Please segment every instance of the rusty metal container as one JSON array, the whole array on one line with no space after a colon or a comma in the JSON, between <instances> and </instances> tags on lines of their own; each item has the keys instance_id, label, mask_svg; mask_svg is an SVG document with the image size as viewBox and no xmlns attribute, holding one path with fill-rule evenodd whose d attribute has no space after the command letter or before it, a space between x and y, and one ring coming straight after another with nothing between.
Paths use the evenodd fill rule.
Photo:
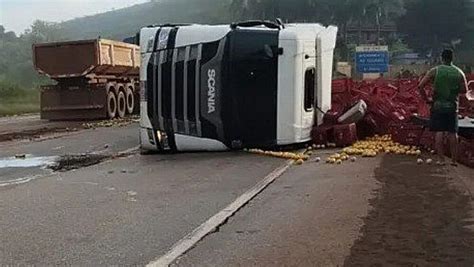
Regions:
<instances>
[{"instance_id":1,"label":"rusty metal container","mask_svg":"<svg viewBox=\"0 0 474 267\"><path fill-rule=\"evenodd\" d=\"M122 117L138 107L140 53L138 46L121 42L103 39L87 40L38 44L33 45L33 60L36 71L56 81L58 84L41 87L41 115L42 119L57 120L92 119ZM127 109L126 113L121 109Z\"/></svg>"},{"instance_id":2,"label":"rusty metal container","mask_svg":"<svg viewBox=\"0 0 474 267\"><path fill-rule=\"evenodd\" d=\"M77 77L82 77L90 74L94 74L98 76L107 75L112 75L120 77L125 76L138 76L140 63L140 55L138 46L110 40L99 39L93 40L85 40L64 42L37 44L33 44L34 65L38 72L54 79Z\"/></svg>"}]
</instances>

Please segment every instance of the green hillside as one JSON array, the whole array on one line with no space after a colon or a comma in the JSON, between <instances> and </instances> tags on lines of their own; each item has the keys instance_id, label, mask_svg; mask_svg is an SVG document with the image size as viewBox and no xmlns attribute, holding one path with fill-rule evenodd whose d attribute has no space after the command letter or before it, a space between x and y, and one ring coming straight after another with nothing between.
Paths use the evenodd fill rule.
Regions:
<instances>
[{"instance_id":1,"label":"green hillside","mask_svg":"<svg viewBox=\"0 0 474 267\"><path fill-rule=\"evenodd\" d=\"M350 48L345 42L349 26L354 25L361 28L365 25L374 26L376 22L397 24L399 35L385 41L388 45L399 44L404 48L408 47L424 54L439 51L441 46L462 40L461 45L456 47L461 59L467 59L473 54L474 32L473 0L382 0L175 0L153 0L148 2L95 15L74 19L60 23L54 23L37 20L24 32L18 35L0 26L0 106L6 103L12 103L19 99L26 101L24 105L37 101L37 91L32 90L42 84L52 83L48 79L37 74L32 65L32 44L66 40L92 39L99 37L120 40L133 36L144 26L167 23L196 23L215 24L248 19L273 19L279 16L283 21L318 22L326 24L335 24L339 26L341 35L336 56L347 54ZM464 56L460 50L466 51ZM30 93L32 97L24 97ZM18 94L11 93L22 91Z\"/></svg>"},{"instance_id":2,"label":"green hillside","mask_svg":"<svg viewBox=\"0 0 474 267\"><path fill-rule=\"evenodd\" d=\"M223 0L219 1L211 0L162 0L149 2L92 16L83 17L64 22L60 25L62 29L64 38L69 39L73 39L96 38L98 35L104 38L121 39L133 35L138 32L141 27L153 24L168 23L185 23L189 22L196 23L221 23L230 21L229 0Z\"/></svg>"},{"instance_id":3,"label":"green hillside","mask_svg":"<svg viewBox=\"0 0 474 267\"><path fill-rule=\"evenodd\" d=\"M0 24L0 116L8 114L37 111L39 106L38 90L33 90L44 84L53 82L43 76L38 75L33 67L31 44L36 43L70 40L92 39L99 37L120 40L135 35L142 27L153 24L170 23L206 23L210 24L228 22L230 17L230 0L157 0L96 15L69 20L59 24L36 20L24 33L17 35L13 32L7 30Z\"/></svg>"}]
</instances>

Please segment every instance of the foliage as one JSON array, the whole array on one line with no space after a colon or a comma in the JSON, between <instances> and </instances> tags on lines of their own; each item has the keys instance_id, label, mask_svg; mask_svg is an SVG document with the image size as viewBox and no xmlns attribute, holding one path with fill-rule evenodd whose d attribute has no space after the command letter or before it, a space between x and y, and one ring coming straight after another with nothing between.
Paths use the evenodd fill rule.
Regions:
<instances>
[{"instance_id":1,"label":"foliage","mask_svg":"<svg viewBox=\"0 0 474 267\"><path fill-rule=\"evenodd\" d=\"M21 87L14 83L9 82L0 80L0 116L9 115L28 112L34 112L38 111L39 107L39 92L36 90L25 89Z\"/></svg>"},{"instance_id":2,"label":"foliage","mask_svg":"<svg viewBox=\"0 0 474 267\"><path fill-rule=\"evenodd\" d=\"M399 18L398 23L399 30L407 37L405 39L410 46L418 51L428 53L437 52L446 46L452 46L459 40L466 42L474 35L472 28L472 17L474 13L473 4L470 0L419 0L409 2L406 7L407 11L406 14Z\"/></svg>"},{"instance_id":3,"label":"foliage","mask_svg":"<svg viewBox=\"0 0 474 267\"><path fill-rule=\"evenodd\" d=\"M133 36L143 27L154 24L175 23L205 23L212 24L229 22L230 16L228 5L230 0L164 0L149 2L92 16L74 19L61 24L64 36L69 39L94 38L100 37L121 40L127 37Z\"/></svg>"},{"instance_id":4,"label":"foliage","mask_svg":"<svg viewBox=\"0 0 474 267\"><path fill-rule=\"evenodd\" d=\"M142 27L152 24L175 22L180 23L188 22L203 23L222 23L230 20L229 16L228 1L220 1L217 5L215 0L160 0L146 3L127 8L112 11L97 15L75 19L61 23L53 23L37 20L25 32L18 35L10 31L6 32L4 27L0 24L0 114L5 114L6 111L11 109L17 111L23 110L27 111L36 110L38 105L38 85L51 82L46 78L37 74L33 67L32 52L32 44L55 41L89 39L100 37L120 40L136 34Z\"/></svg>"},{"instance_id":5,"label":"foliage","mask_svg":"<svg viewBox=\"0 0 474 267\"><path fill-rule=\"evenodd\" d=\"M409 46L400 40L397 40L389 45L389 49L392 54L398 54L411 52L411 49L408 47Z\"/></svg>"},{"instance_id":6,"label":"foliage","mask_svg":"<svg viewBox=\"0 0 474 267\"><path fill-rule=\"evenodd\" d=\"M340 25L354 21L360 21L366 23L376 23L377 13L381 23L392 20L404 12L402 0L304 0L297 1L291 0L233 0L231 4L231 9L235 17L242 19L271 19L278 17L290 21L300 21L330 23L334 23Z\"/></svg>"},{"instance_id":7,"label":"foliage","mask_svg":"<svg viewBox=\"0 0 474 267\"><path fill-rule=\"evenodd\" d=\"M18 37L12 32L5 32L4 27L0 25L0 81L3 81L16 84L19 86L27 88L31 88L40 83L44 82L46 79L41 79L34 69L32 62L32 43L46 42L60 40L60 37L58 33L59 28L57 24L49 23L38 20L34 22L30 29ZM0 86L4 86L2 82Z\"/></svg>"},{"instance_id":8,"label":"foliage","mask_svg":"<svg viewBox=\"0 0 474 267\"><path fill-rule=\"evenodd\" d=\"M405 44L418 51L425 52L435 51L444 45L451 44L458 39L463 40L458 46L471 54L474 47L474 3L470 0L155 0L149 2L92 16L74 19L59 24L40 21L35 21L29 29L18 35L10 31L6 31L0 24L0 89L4 93L0 97L5 98L5 87L21 91L35 88L41 84L50 82L46 78L39 76L32 67L32 43L66 40L90 39L100 37L118 40L135 35L142 27L153 24L170 23L227 23L238 20L255 19L267 19L272 20L278 17L290 22L316 22L339 25L341 35L337 45L337 58L348 59L352 58L353 47L347 43L347 27L357 25L360 29L364 25L393 24L395 21L405 37L403 43L399 39L387 40L391 51L409 51ZM26 94L21 93L10 97L27 98Z\"/></svg>"},{"instance_id":9,"label":"foliage","mask_svg":"<svg viewBox=\"0 0 474 267\"><path fill-rule=\"evenodd\" d=\"M35 21L31 27L21 35L17 36L13 31L5 32L4 27L0 25L0 115L5 115L26 112L38 111L39 93L35 88L40 84L48 82L48 79L37 74L33 67L32 58L32 43L60 40L59 32L59 25L40 21Z\"/></svg>"}]
</instances>

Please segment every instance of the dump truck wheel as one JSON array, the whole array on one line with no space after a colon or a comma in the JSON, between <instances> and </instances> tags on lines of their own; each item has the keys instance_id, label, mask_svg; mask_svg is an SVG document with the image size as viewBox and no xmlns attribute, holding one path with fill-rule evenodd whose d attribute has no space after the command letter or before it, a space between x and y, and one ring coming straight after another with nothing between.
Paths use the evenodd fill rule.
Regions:
<instances>
[{"instance_id":1,"label":"dump truck wheel","mask_svg":"<svg viewBox=\"0 0 474 267\"><path fill-rule=\"evenodd\" d=\"M126 106L127 112L128 114L132 114L134 112L135 106L135 97L133 92L131 88L129 87L127 87L126 92Z\"/></svg>"},{"instance_id":2,"label":"dump truck wheel","mask_svg":"<svg viewBox=\"0 0 474 267\"><path fill-rule=\"evenodd\" d=\"M107 96L107 114L108 118L112 119L115 118L115 117L117 113L117 99L113 91L109 91L108 95Z\"/></svg>"},{"instance_id":3,"label":"dump truck wheel","mask_svg":"<svg viewBox=\"0 0 474 267\"><path fill-rule=\"evenodd\" d=\"M119 118L121 118L125 117L127 108L127 103L125 95L126 94L122 91L121 90L118 94L117 99L117 114Z\"/></svg>"}]
</instances>

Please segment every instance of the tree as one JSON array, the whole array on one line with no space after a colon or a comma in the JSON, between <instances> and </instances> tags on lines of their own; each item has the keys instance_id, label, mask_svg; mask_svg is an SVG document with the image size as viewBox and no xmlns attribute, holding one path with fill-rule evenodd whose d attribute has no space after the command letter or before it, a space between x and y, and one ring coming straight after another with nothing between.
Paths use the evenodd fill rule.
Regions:
<instances>
[{"instance_id":1,"label":"tree","mask_svg":"<svg viewBox=\"0 0 474 267\"><path fill-rule=\"evenodd\" d=\"M27 38L31 43L37 43L46 42L57 41L61 40L61 28L59 24L55 23L38 20L33 22L29 30L28 28L23 35L23 38Z\"/></svg>"},{"instance_id":2,"label":"tree","mask_svg":"<svg viewBox=\"0 0 474 267\"><path fill-rule=\"evenodd\" d=\"M376 24L377 17L383 23L394 20L398 16L403 13L403 0L233 0L231 4L231 9L235 17L242 19L273 19L277 17L294 22L297 21L332 23L342 26L346 25L352 21L358 22L361 24Z\"/></svg>"},{"instance_id":3,"label":"tree","mask_svg":"<svg viewBox=\"0 0 474 267\"><path fill-rule=\"evenodd\" d=\"M400 17L397 23L399 31L405 35L405 40L411 47L420 52L425 53L437 53L445 46L451 46L452 43L460 40L462 42L467 40L472 33L469 28L470 18L472 15L472 10L469 10L470 0L419 0L408 2L406 7L407 13Z\"/></svg>"},{"instance_id":4,"label":"tree","mask_svg":"<svg viewBox=\"0 0 474 267\"><path fill-rule=\"evenodd\" d=\"M12 31L5 32L5 27L4 29L3 25L0 25L0 40L4 41L2 42L14 40L16 38L17 38L15 33Z\"/></svg>"},{"instance_id":5,"label":"tree","mask_svg":"<svg viewBox=\"0 0 474 267\"><path fill-rule=\"evenodd\" d=\"M6 32L3 26L0 26L0 81L17 85L26 88L32 88L44 79L37 74L33 67L32 58L32 51L31 47L33 43L56 41L61 40L61 33L58 24L41 21L38 20L33 23L31 27L20 36L16 36L15 33L10 31Z\"/></svg>"},{"instance_id":6,"label":"tree","mask_svg":"<svg viewBox=\"0 0 474 267\"><path fill-rule=\"evenodd\" d=\"M239 19L269 19L277 17L280 15L280 7L283 1L281 0L233 0L230 6L231 10L234 15L234 18Z\"/></svg>"}]
</instances>

